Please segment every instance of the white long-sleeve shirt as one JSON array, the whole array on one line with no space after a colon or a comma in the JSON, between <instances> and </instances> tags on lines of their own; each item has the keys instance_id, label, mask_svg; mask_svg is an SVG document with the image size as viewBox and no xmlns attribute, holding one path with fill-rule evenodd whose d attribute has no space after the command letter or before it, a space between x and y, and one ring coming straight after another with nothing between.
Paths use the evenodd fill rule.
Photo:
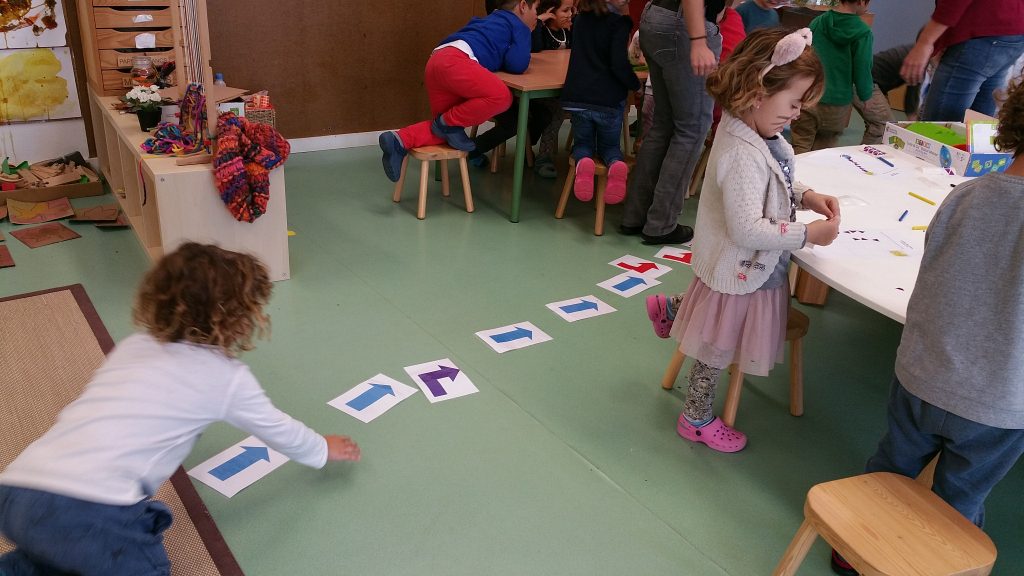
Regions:
<instances>
[{"instance_id":1,"label":"white long-sleeve shirt","mask_svg":"<svg viewBox=\"0 0 1024 576\"><path fill-rule=\"evenodd\" d=\"M188 455L201 433L213 422L225 421L259 438L270 447L307 466L321 468L327 461L327 443L323 437L275 407L244 363L226 356L218 348L184 343L161 343L148 334L138 333L123 340L98 369L80 397L63 410L52 428L27 448L0 475L0 484L41 490L93 502L116 505L132 505L154 494Z\"/></svg>"}]
</instances>

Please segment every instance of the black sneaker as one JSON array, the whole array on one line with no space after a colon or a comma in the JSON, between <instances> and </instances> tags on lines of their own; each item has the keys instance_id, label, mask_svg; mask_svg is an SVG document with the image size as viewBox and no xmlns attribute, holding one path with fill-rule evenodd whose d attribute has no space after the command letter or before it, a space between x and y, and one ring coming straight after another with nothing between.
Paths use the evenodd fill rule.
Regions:
<instances>
[{"instance_id":1,"label":"black sneaker","mask_svg":"<svg viewBox=\"0 0 1024 576\"><path fill-rule=\"evenodd\" d=\"M637 226L632 226L620 225L619 230L620 234L629 236L633 236L641 234L643 229L643 225Z\"/></svg>"},{"instance_id":2,"label":"black sneaker","mask_svg":"<svg viewBox=\"0 0 1024 576\"><path fill-rule=\"evenodd\" d=\"M382 161L383 167L388 178L393 182L398 182L401 175L402 164L407 152L397 135L391 131L385 131L379 137L379 145L383 152Z\"/></svg>"},{"instance_id":3,"label":"black sneaker","mask_svg":"<svg viewBox=\"0 0 1024 576\"><path fill-rule=\"evenodd\" d=\"M471 138L467 135L463 127L455 126L446 126L441 115L435 118L431 124L431 132L435 135L445 139L448 144L455 149L468 152L475 150L475 144Z\"/></svg>"},{"instance_id":4,"label":"black sneaker","mask_svg":"<svg viewBox=\"0 0 1024 576\"><path fill-rule=\"evenodd\" d=\"M643 244L650 245L677 244L683 244L693 239L693 229L688 226L677 224L676 228L671 232L667 234L659 236L650 236L646 234L641 234L643 240Z\"/></svg>"},{"instance_id":5,"label":"black sneaker","mask_svg":"<svg viewBox=\"0 0 1024 576\"><path fill-rule=\"evenodd\" d=\"M834 548L831 553L831 557L830 561L832 572L841 576L859 576L859 574Z\"/></svg>"}]
</instances>

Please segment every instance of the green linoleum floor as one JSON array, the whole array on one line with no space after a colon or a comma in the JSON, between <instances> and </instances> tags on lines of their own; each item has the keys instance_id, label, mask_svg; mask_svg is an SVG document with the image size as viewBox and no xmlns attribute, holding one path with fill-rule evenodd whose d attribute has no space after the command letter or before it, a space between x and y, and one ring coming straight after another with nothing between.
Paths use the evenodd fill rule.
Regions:
<instances>
[{"instance_id":1,"label":"green linoleum floor","mask_svg":"<svg viewBox=\"0 0 1024 576\"><path fill-rule=\"evenodd\" d=\"M294 155L286 167L292 280L275 283L272 338L244 357L277 404L319 431L352 435L363 447L363 462L331 465L319 472L289 463L230 500L199 484L202 496L247 574L500 575L750 575L770 573L801 521L804 495L813 483L858 473L882 432L885 401L901 327L834 291L826 308L803 308L812 320L805 346L806 414L799 419L788 415L788 365L778 367L769 378L748 378L736 424L751 437L748 449L727 456L683 441L673 432L684 391L664 391L658 386L673 345L653 336L640 295L627 300L595 286L618 272L606 263L627 253L650 259L657 250L615 233L622 209L609 208L605 237L592 236L593 208L572 200L563 222L552 219L559 183L527 176L521 223L508 223L511 158L498 176L479 169L472 172L477 212L465 214L456 178L451 200L443 200L433 183L425 222L415 219L415 165L402 204L394 205L374 147ZM115 339L128 335L132 293L147 263L132 233L76 226L84 238L31 251L7 235L17 268L0 270L0 296L82 282ZM435 404L416 394L370 424L362 424L325 403L379 371L412 385L402 367L450 357L478 386L480 393ZM1015 512L1024 480L1019 466L990 496L987 529L1001 552L995 574L1024 573L1023 528ZM473 333L527 320L554 337L551 342L498 355ZM570 324L551 313L544 304L593 293L619 311ZM227 425L214 425L200 440L185 466L197 464L246 436ZM817 543L799 574L829 574L826 546ZM678 265L655 290L682 291L693 275ZM692 222L697 202L688 200L682 220Z\"/></svg>"}]
</instances>

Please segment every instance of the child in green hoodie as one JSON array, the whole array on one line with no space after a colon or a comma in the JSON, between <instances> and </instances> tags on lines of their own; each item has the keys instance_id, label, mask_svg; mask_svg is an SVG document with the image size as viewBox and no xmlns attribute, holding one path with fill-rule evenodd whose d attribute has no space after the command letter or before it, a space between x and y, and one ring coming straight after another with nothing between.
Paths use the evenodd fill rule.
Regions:
<instances>
[{"instance_id":1,"label":"child in green hoodie","mask_svg":"<svg viewBox=\"0 0 1024 576\"><path fill-rule=\"evenodd\" d=\"M799 117L791 124L793 151L798 154L812 150L834 147L839 136L848 125L851 114L854 96L865 102L871 98L873 89L872 69L873 37L871 30L860 17L868 8L869 0L840 0L836 7L814 19L809 26L813 34L813 47L822 63L825 73L825 92L817 106L804 109Z\"/></svg>"}]
</instances>

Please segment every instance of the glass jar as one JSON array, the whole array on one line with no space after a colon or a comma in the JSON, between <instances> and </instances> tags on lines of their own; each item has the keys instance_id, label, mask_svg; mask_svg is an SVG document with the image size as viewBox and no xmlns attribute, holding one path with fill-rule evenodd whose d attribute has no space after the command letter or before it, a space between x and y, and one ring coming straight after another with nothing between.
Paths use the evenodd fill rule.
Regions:
<instances>
[{"instance_id":1,"label":"glass jar","mask_svg":"<svg viewBox=\"0 0 1024 576\"><path fill-rule=\"evenodd\" d=\"M130 76L132 86L151 87L156 81L157 77L157 73L150 56L135 56L132 60L133 64L131 69Z\"/></svg>"}]
</instances>

